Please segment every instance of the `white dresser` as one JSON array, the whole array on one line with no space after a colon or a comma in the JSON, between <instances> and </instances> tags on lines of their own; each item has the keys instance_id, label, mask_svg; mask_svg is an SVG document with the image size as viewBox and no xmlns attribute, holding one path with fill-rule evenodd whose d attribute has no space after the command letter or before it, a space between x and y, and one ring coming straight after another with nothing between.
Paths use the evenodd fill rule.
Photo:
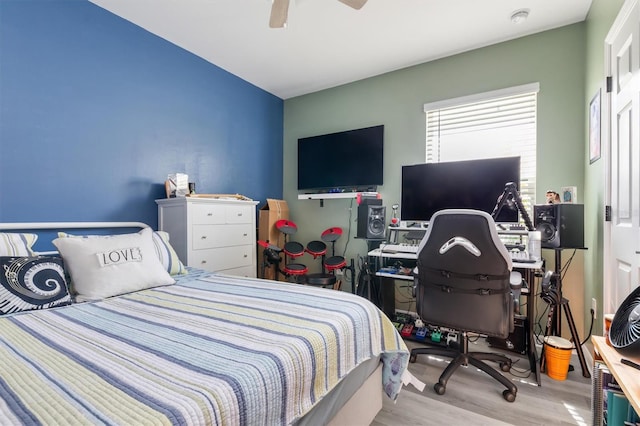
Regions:
<instances>
[{"instance_id":1,"label":"white dresser","mask_svg":"<svg viewBox=\"0 0 640 426\"><path fill-rule=\"evenodd\" d=\"M256 277L257 270L256 253L256 206L259 202L249 201L182 197L157 200L159 229L170 234L170 242L181 260L185 265L209 271L241 276Z\"/></svg>"}]
</instances>

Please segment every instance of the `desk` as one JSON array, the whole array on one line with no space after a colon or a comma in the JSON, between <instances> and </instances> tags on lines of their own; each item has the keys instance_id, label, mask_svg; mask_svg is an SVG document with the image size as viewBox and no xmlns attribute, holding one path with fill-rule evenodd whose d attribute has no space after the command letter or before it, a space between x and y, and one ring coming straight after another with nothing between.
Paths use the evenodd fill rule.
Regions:
<instances>
[{"instance_id":1,"label":"desk","mask_svg":"<svg viewBox=\"0 0 640 426\"><path fill-rule=\"evenodd\" d=\"M531 370L535 375L538 386L542 385L540 371L536 357L537 356L535 342L534 332L536 291L535 287L536 283L536 278L535 273L543 268L543 260L533 263L513 263L512 269L520 271L527 286L528 287L522 289L521 294L527 297L526 303L528 351L527 355L530 363ZM382 309L385 314L393 320L395 313L395 280L412 281L414 276L407 275L383 273L377 271L375 275L380 279L382 302ZM401 259L417 261L417 254L411 253L384 253L379 249L375 249L368 252L368 256L377 259L376 266L376 271L380 269L381 264L384 259Z\"/></svg>"},{"instance_id":2,"label":"desk","mask_svg":"<svg viewBox=\"0 0 640 426\"><path fill-rule=\"evenodd\" d=\"M536 271L542 270L543 266L543 260L533 263L513 263L512 270L519 270L523 276L524 281L527 283L527 288L523 288L521 293L527 297L526 310L528 328L527 332L528 336L528 356L531 370L535 375L537 385L541 387L541 372L536 357L537 355L535 341L534 324L536 320L535 315L536 289Z\"/></svg>"},{"instance_id":3,"label":"desk","mask_svg":"<svg viewBox=\"0 0 640 426\"><path fill-rule=\"evenodd\" d=\"M640 371L635 369L620 362L621 358L626 358L640 364L640 356L630 356L622 355L612 347L606 344L605 338L601 336L592 336L592 341L594 348L594 360L598 359L602 359L622 389L625 395L637 413L640 413Z\"/></svg>"}]
</instances>

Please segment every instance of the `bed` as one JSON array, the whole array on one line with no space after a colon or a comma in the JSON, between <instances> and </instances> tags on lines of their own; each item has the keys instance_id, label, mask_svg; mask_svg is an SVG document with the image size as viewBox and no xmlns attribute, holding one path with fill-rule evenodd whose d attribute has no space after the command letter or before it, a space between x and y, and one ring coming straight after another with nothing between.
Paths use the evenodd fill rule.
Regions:
<instances>
[{"instance_id":1,"label":"bed","mask_svg":"<svg viewBox=\"0 0 640 426\"><path fill-rule=\"evenodd\" d=\"M272 281L214 274L184 267L171 248L168 237L139 223L57 223L53 224L0 224L0 262L4 266L0 301L0 424L163 424L268 425L369 424L381 407L383 394L395 401L403 385L412 378L407 369L409 353L394 325L377 307L359 296L340 291ZM53 251L35 251L36 242L42 229L53 229ZM110 229L121 227L123 233L84 235L95 228ZM85 234L66 233L79 228Z\"/></svg>"}]
</instances>

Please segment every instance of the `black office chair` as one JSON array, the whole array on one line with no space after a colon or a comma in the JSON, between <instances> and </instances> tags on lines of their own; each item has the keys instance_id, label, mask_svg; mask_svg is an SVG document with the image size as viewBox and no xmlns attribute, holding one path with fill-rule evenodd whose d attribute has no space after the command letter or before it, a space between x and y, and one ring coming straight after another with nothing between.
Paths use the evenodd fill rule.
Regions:
<instances>
[{"instance_id":1,"label":"black office chair","mask_svg":"<svg viewBox=\"0 0 640 426\"><path fill-rule=\"evenodd\" d=\"M512 403L515 399L517 388L510 380L484 361L488 360L498 362L502 371L510 371L511 360L500 353L468 352L468 332L506 339L514 326L514 304L510 281L512 261L504 245L499 239L494 221L489 214L480 211L452 209L440 211L433 215L424 238L421 242L418 253L416 284L417 313L426 324L455 330L460 333L459 347L422 347L411 350L410 361L415 362L418 354L431 354L453 358L434 386L434 390L441 395L445 392L448 379L459 366L470 364L487 373L507 388L503 393L504 399Z\"/></svg>"}]
</instances>

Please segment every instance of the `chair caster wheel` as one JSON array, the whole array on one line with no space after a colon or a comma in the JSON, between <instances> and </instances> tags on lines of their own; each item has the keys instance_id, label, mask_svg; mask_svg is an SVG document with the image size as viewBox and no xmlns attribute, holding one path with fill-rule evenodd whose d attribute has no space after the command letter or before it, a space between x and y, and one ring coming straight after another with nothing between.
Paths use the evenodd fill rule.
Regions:
<instances>
[{"instance_id":1,"label":"chair caster wheel","mask_svg":"<svg viewBox=\"0 0 640 426\"><path fill-rule=\"evenodd\" d=\"M505 372L509 372L511 369L511 363L504 362L500 362L499 366L500 366L501 371Z\"/></svg>"},{"instance_id":2,"label":"chair caster wheel","mask_svg":"<svg viewBox=\"0 0 640 426\"><path fill-rule=\"evenodd\" d=\"M417 359L417 354L410 354L409 362L411 363L415 363Z\"/></svg>"},{"instance_id":3,"label":"chair caster wheel","mask_svg":"<svg viewBox=\"0 0 640 426\"><path fill-rule=\"evenodd\" d=\"M516 397L516 394L513 392L509 390L505 390L502 394L504 399L509 402L514 402Z\"/></svg>"},{"instance_id":4,"label":"chair caster wheel","mask_svg":"<svg viewBox=\"0 0 640 426\"><path fill-rule=\"evenodd\" d=\"M442 395L444 394L446 389L445 385L444 385L440 383L436 383L434 386L434 390L438 395Z\"/></svg>"}]
</instances>

